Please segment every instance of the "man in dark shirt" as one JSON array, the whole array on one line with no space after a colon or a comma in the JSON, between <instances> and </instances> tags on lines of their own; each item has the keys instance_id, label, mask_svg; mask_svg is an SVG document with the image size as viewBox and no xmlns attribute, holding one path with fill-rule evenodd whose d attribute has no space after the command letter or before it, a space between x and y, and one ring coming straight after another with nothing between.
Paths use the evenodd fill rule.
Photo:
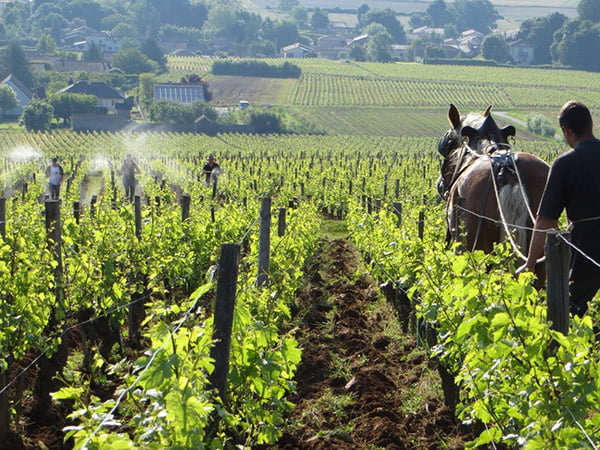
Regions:
<instances>
[{"instance_id":1,"label":"man in dark shirt","mask_svg":"<svg viewBox=\"0 0 600 450\"><path fill-rule=\"evenodd\" d=\"M207 157L207 162L204 167L203 172L205 176L205 180L204 184L207 186L211 184L211 181L216 181L216 177L219 173L220 166L215 160L215 158L211 155Z\"/></svg>"},{"instance_id":2,"label":"man in dark shirt","mask_svg":"<svg viewBox=\"0 0 600 450\"><path fill-rule=\"evenodd\" d=\"M544 252L545 231L556 228L560 216L564 208L571 225L571 241L573 245L570 269L570 312L582 317L588 309L588 303L595 295L600 288L600 210L600 141L593 135L593 124L591 114L588 108L580 102L570 101L562 107L559 116L559 123L566 141L573 148L557 158L552 165L538 213L526 264L521 269L533 271L537 260Z\"/></svg>"}]
</instances>

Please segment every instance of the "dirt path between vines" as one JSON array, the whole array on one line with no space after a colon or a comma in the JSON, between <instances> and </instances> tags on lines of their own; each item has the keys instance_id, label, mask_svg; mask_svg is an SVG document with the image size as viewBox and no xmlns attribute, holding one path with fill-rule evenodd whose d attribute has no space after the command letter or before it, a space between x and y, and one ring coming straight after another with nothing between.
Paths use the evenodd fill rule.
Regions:
<instances>
[{"instance_id":1,"label":"dirt path between vines","mask_svg":"<svg viewBox=\"0 0 600 450\"><path fill-rule=\"evenodd\" d=\"M429 363L424 349L417 346L415 339L403 333L395 313L378 292L375 281L360 269L361 257L349 241L339 240L322 240L308 268L305 285L298 294L296 302L297 337L303 349L303 356L296 375L297 392L290 400L296 405L289 417L290 424L275 449L456 449L463 448L466 441L473 438L444 404L437 372Z\"/></svg>"}]
</instances>

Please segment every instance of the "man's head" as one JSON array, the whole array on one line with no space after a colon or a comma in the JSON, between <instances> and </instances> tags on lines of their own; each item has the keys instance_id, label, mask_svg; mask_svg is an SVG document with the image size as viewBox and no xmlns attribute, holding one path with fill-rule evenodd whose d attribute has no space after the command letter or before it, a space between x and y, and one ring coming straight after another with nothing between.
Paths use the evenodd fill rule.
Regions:
<instances>
[{"instance_id":1,"label":"man's head","mask_svg":"<svg viewBox=\"0 0 600 450\"><path fill-rule=\"evenodd\" d=\"M55 157L54 156L51 160L52 164L56 164L57 162L57 158Z\"/></svg>"},{"instance_id":2,"label":"man's head","mask_svg":"<svg viewBox=\"0 0 600 450\"><path fill-rule=\"evenodd\" d=\"M588 108L583 103L576 101L570 101L565 103L561 109L558 118L559 124L564 133L567 128L573 136L577 138L583 136L593 133L593 123L591 114Z\"/></svg>"},{"instance_id":3,"label":"man's head","mask_svg":"<svg viewBox=\"0 0 600 450\"><path fill-rule=\"evenodd\" d=\"M215 162L215 159L213 155L209 155L207 158L207 160L210 164L211 163Z\"/></svg>"}]
</instances>

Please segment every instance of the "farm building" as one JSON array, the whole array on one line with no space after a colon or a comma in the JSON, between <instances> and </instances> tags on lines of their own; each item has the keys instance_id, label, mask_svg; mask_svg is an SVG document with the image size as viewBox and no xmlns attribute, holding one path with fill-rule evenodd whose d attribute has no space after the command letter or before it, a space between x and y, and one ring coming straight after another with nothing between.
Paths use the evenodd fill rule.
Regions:
<instances>
[{"instance_id":1,"label":"farm building","mask_svg":"<svg viewBox=\"0 0 600 450\"><path fill-rule=\"evenodd\" d=\"M510 55L514 62L518 64L526 65L530 65L534 58L534 48L531 44L524 41L519 40L508 44Z\"/></svg>"},{"instance_id":2,"label":"farm building","mask_svg":"<svg viewBox=\"0 0 600 450\"><path fill-rule=\"evenodd\" d=\"M317 51L313 48L303 44L299 43L296 43L289 45L282 48L281 53L283 58L297 58L314 57L317 55Z\"/></svg>"},{"instance_id":3,"label":"farm building","mask_svg":"<svg viewBox=\"0 0 600 450\"><path fill-rule=\"evenodd\" d=\"M165 100L183 104L191 104L197 101L205 101L206 99L204 92L205 86L203 83L154 83L154 98L156 101Z\"/></svg>"},{"instance_id":4,"label":"farm building","mask_svg":"<svg viewBox=\"0 0 600 450\"><path fill-rule=\"evenodd\" d=\"M120 50L120 44L110 33L103 31L100 32L88 26L83 26L72 30L63 37L63 39L67 44L79 50L87 51L90 47L93 44L106 53L113 53Z\"/></svg>"},{"instance_id":5,"label":"farm building","mask_svg":"<svg viewBox=\"0 0 600 450\"><path fill-rule=\"evenodd\" d=\"M109 85L103 82L89 81L80 81L60 90L59 93L86 94L95 96L98 100L98 107L104 107L110 112L116 112L118 108L118 105L124 105L126 100L125 96Z\"/></svg>"},{"instance_id":6,"label":"farm building","mask_svg":"<svg viewBox=\"0 0 600 450\"><path fill-rule=\"evenodd\" d=\"M33 97L33 92L28 88L21 82L12 74L9 74L1 83L11 88L15 93L17 100L17 106L15 109L5 112L4 115L12 117L16 117L20 116L24 107L30 103Z\"/></svg>"}]
</instances>

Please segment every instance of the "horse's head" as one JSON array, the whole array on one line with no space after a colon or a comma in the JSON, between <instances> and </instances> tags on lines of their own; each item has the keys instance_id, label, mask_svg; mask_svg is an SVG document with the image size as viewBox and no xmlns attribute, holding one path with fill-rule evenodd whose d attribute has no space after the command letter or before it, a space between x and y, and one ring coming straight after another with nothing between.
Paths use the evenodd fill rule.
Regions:
<instances>
[{"instance_id":1,"label":"horse's head","mask_svg":"<svg viewBox=\"0 0 600 450\"><path fill-rule=\"evenodd\" d=\"M475 113L470 113L465 116L460 116L458 109L451 103L448 115L448 119L452 127L450 130L445 133L438 143L438 150L440 154L446 158L454 151L459 148L464 144L476 152L481 153L480 148L481 141L492 142L498 144L508 144L508 138L515 135L515 127L511 125L500 128L490 114L491 106L486 109L483 114Z\"/></svg>"},{"instance_id":2,"label":"horse's head","mask_svg":"<svg viewBox=\"0 0 600 450\"><path fill-rule=\"evenodd\" d=\"M447 191L460 173L462 169L480 154L485 153L491 148L496 149L500 143L508 145L508 138L515 135L515 127L511 125L501 128L496 123L490 114L491 106L486 109L483 114L477 113L470 113L465 116L460 116L458 109L452 103L447 116L452 128L446 132L438 142L438 151L445 158L441 170L442 174L438 182L438 189L442 195Z\"/></svg>"}]
</instances>

